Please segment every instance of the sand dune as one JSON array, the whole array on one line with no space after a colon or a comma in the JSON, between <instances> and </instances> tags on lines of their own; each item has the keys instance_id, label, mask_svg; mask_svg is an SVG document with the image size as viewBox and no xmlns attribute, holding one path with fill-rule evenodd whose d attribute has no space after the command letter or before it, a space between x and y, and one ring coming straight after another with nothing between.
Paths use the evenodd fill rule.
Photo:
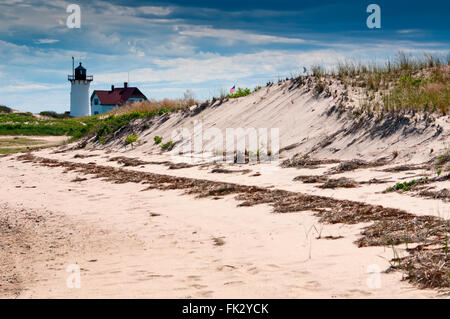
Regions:
<instances>
[{"instance_id":1,"label":"sand dune","mask_svg":"<svg viewBox=\"0 0 450 319\"><path fill-rule=\"evenodd\" d=\"M77 143L49 149L0 157L0 189L1 297L8 298L382 298L448 298L448 291L431 279L426 283L436 289L424 289L399 262L419 256L414 247L424 245L424 238L437 246L446 231L445 226L450 214L448 195L450 184L447 173L437 176L432 159L448 146L449 117L436 117L432 122L411 114L409 124L388 115L381 123L368 122L362 127L342 112L341 88L336 84L334 94L314 96L309 85L298 88L290 80L261 89L248 97L215 103L201 110L195 108L145 120L138 120L117 132L112 140L103 145L91 139L82 149ZM164 151L152 141L157 135L169 142L173 130L184 127L192 132L195 121L202 121L203 128L217 128L222 131L230 127L279 128L281 153L279 162L274 165L263 163L212 163L196 161L188 153L176 158L185 164L174 163L174 155ZM406 192L385 190L398 181L425 181ZM125 139L130 133L138 133L139 141L134 147L125 144ZM387 229L393 241L408 238L393 245L382 236ZM80 287L70 285L78 268ZM309 156L295 158L292 165L281 164L296 154ZM429 225L433 234L429 239L423 230ZM174 141L176 151L183 147L183 141Z\"/></svg>"}]
</instances>

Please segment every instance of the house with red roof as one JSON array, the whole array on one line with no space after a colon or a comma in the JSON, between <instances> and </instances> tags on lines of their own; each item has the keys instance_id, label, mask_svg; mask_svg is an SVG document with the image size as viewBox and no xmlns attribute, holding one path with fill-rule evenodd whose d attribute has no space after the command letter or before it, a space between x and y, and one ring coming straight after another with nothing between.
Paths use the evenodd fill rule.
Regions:
<instances>
[{"instance_id":1,"label":"house with red roof","mask_svg":"<svg viewBox=\"0 0 450 319\"><path fill-rule=\"evenodd\" d=\"M147 97L136 87L129 87L127 81L122 88L119 87L115 88L113 84L111 87L111 90L96 90L92 93L91 98L91 111L93 115L105 113L128 103L132 103L147 100Z\"/></svg>"}]
</instances>

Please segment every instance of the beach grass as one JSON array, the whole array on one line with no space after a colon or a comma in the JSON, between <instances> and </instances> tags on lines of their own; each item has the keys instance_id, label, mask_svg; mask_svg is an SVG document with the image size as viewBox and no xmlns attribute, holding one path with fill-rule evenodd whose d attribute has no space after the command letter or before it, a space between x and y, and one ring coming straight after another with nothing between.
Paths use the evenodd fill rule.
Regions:
<instances>
[{"instance_id":1,"label":"beach grass","mask_svg":"<svg viewBox=\"0 0 450 319\"><path fill-rule=\"evenodd\" d=\"M0 138L0 148L4 148L13 146L17 146L21 145L25 146L29 146L41 144L45 144L47 142L43 140L31 139L23 137L16 137L14 138L3 138L5 139Z\"/></svg>"},{"instance_id":2,"label":"beach grass","mask_svg":"<svg viewBox=\"0 0 450 319\"><path fill-rule=\"evenodd\" d=\"M3 155L16 153L28 150L30 148L24 147L17 147L13 148L0 148L0 155Z\"/></svg>"},{"instance_id":3,"label":"beach grass","mask_svg":"<svg viewBox=\"0 0 450 319\"><path fill-rule=\"evenodd\" d=\"M71 136L71 140L74 141L86 136L94 135L96 140L105 143L110 140L114 133L121 128L127 125L132 121L138 119L143 119L165 114L178 110L186 108L196 101L189 99L170 100L166 99L159 101L146 101L127 105L104 114L86 117L74 118L57 118L36 116L30 113L0 113L0 135L49 136Z\"/></svg>"},{"instance_id":4,"label":"beach grass","mask_svg":"<svg viewBox=\"0 0 450 319\"><path fill-rule=\"evenodd\" d=\"M365 89L366 97L361 106L369 112L378 112L425 111L439 113L446 116L449 112L450 104L450 54L445 57L428 54L421 56L412 56L400 51L395 57L383 63L368 62L366 63L350 61L339 62L333 67L328 70L316 64L311 67L312 75L317 79L316 93L320 93L325 89L323 80L327 77L332 77L339 80L346 86Z\"/></svg>"},{"instance_id":5,"label":"beach grass","mask_svg":"<svg viewBox=\"0 0 450 319\"><path fill-rule=\"evenodd\" d=\"M12 136L8 137L0 138L0 155L10 154L15 153L32 150L39 148L55 146L61 144L62 142L49 141L43 138L42 139L38 138L30 138L22 136Z\"/></svg>"}]
</instances>

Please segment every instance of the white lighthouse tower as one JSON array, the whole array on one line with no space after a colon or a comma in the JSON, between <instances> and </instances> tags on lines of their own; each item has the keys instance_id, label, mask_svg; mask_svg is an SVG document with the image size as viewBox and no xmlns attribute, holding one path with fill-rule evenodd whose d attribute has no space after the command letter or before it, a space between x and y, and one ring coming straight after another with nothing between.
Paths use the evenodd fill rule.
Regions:
<instances>
[{"instance_id":1,"label":"white lighthouse tower","mask_svg":"<svg viewBox=\"0 0 450 319\"><path fill-rule=\"evenodd\" d=\"M70 108L70 114L72 117L91 116L90 98L89 93L90 84L93 80L93 76L87 76L87 72L80 61L79 66L71 71L73 71L72 75L68 75L68 79L71 83Z\"/></svg>"}]
</instances>

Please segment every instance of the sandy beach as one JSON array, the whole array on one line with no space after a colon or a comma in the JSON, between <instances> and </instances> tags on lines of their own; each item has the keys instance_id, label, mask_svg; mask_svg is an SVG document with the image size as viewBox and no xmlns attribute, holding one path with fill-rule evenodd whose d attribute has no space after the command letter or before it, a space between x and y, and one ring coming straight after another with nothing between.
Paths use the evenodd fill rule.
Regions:
<instances>
[{"instance_id":1,"label":"sandy beach","mask_svg":"<svg viewBox=\"0 0 450 319\"><path fill-rule=\"evenodd\" d=\"M33 298L311 298L435 298L449 297L436 290L420 289L402 279L404 275L399 271L386 272L395 254L404 255L405 245L390 247L359 247L354 243L368 222L353 225L320 223L312 211L282 214L273 212L272 206L266 204L249 207L237 207L239 203L232 194L210 198L199 198L179 190L146 190L146 185L132 182L116 183L72 170L66 170L54 163L50 167L36 162L18 159L15 154L0 159L2 228L9 227L10 232L2 233L2 274L8 276L6 286L2 284L2 297ZM222 182L231 182L315 194L318 188L290 182L301 171L287 168L276 181L265 176L250 178L251 173L215 174L204 168L193 167L171 171L172 175ZM408 204L408 211L418 214L448 214L450 205L441 201L411 197L405 200L405 194L378 195L374 186L366 186L354 192L330 190L319 194L344 199L365 200L374 204L397 207L399 197ZM120 164L108 160L113 156L103 151L77 151L56 153L51 149L33 153L36 157L119 169ZM74 264L80 267L81 288L68 288L67 279L70 275L66 268ZM123 169L141 172L171 173L166 166L153 164ZM372 169L353 173L354 178L364 180ZM259 171L256 164L251 171Z\"/></svg>"}]
</instances>

